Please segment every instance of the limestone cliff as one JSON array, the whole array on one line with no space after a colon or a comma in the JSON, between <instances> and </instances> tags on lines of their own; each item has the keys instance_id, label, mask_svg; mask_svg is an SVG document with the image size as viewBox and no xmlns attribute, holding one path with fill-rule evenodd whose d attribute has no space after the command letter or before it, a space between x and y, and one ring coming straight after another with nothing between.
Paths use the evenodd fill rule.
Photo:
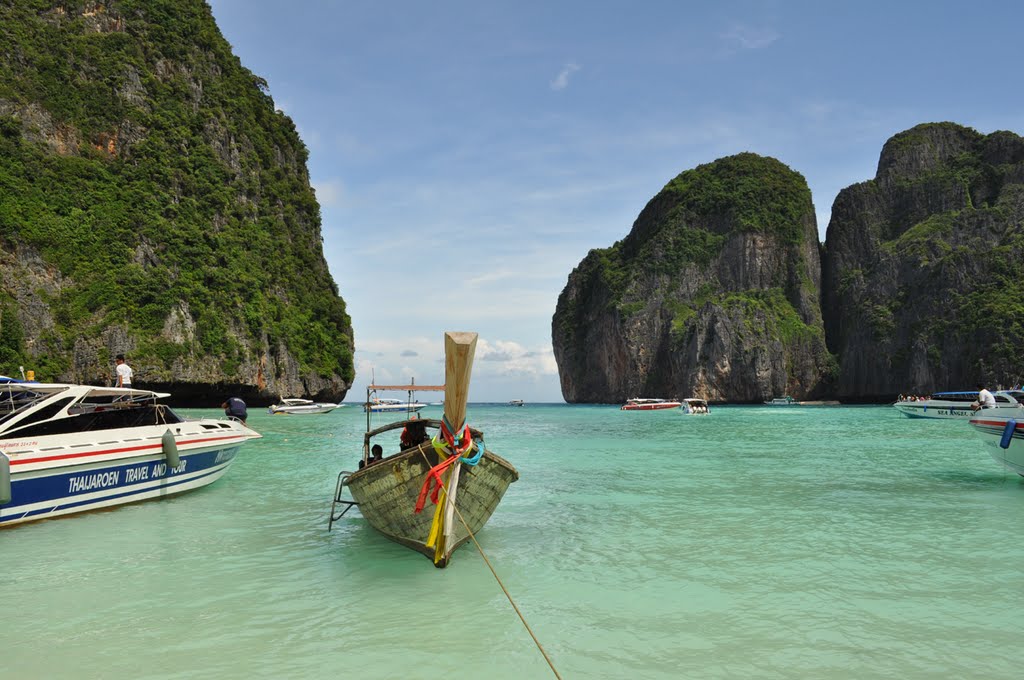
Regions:
<instances>
[{"instance_id":1,"label":"limestone cliff","mask_svg":"<svg viewBox=\"0 0 1024 680\"><path fill-rule=\"evenodd\" d=\"M787 393L801 399L821 393L835 366L826 350L819 303L820 257L814 209L805 179L775 159L744 153L681 173L646 205L626 238L609 248L592 250L572 273L559 299L552 323L552 337L564 398L570 402L620 402L633 396L701 396L718 401L758 401Z\"/></svg>"},{"instance_id":2,"label":"limestone cliff","mask_svg":"<svg viewBox=\"0 0 1024 680\"><path fill-rule=\"evenodd\" d=\"M208 7L202 0L127 0L106 2L0 1L0 372L16 375L19 365L34 369L39 379L108 383L115 353L127 353L139 383L210 403L233 391L256 402L287 394L342 399L354 378L351 322L323 257L319 209L306 172L307 152L289 118L275 109L265 81L243 68L218 30Z\"/></svg>"},{"instance_id":3,"label":"limestone cliff","mask_svg":"<svg viewBox=\"0 0 1024 680\"><path fill-rule=\"evenodd\" d=\"M875 178L843 190L836 199L827 233L823 270L824 319L830 349L841 357L836 393L842 399L877 400L903 392L927 393L943 389L969 389L980 379L990 385L1019 381L1024 375L1020 346L1024 322L1024 301L1019 290L1024 272L1024 139L1006 131L986 135L952 123L923 124L892 137L883 147Z\"/></svg>"}]
</instances>

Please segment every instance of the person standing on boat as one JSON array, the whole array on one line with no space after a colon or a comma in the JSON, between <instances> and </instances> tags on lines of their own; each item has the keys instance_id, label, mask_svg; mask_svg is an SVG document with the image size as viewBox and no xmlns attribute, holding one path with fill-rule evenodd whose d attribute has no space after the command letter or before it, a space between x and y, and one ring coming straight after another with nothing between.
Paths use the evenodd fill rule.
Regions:
<instances>
[{"instance_id":1,"label":"person standing on boat","mask_svg":"<svg viewBox=\"0 0 1024 680\"><path fill-rule=\"evenodd\" d=\"M981 409L995 407L996 404L995 399L991 392L985 388L983 384L979 383L975 386L979 389L978 401L971 407L975 411Z\"/></svg>"},{"instance_id":2,"label":"person standing on boat","mask_svg":"<svg viewBox=\"0 0 1024 680\"><path fill-rule=\"evenodd\" d=\"M115 359L116 367L115 371L116 375L115 387L131 388L132 385L133 371L130 366L126 363L124 354L117 354Z\"/></svg>"},{"instance_id":3,"label":"person standing on boat","mask_svg":"<svg viewBox=\"0 0 1024 680\"><path fill-rule=\"evenodd\" d=\"M231 397L220 406L224 410L227 417L235 419L246 425L247 415L247 407L244 401L237 397Z\"/></svg>"}]
</instances>

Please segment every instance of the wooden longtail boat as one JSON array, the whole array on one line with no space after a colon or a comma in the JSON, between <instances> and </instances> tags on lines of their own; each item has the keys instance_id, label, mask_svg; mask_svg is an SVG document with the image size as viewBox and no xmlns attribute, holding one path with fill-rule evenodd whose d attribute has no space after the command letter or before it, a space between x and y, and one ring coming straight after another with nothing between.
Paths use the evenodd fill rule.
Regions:
<instances>
[{"instance_id":1,"label":"wooden longtail boat","mask_svg":"<svg viewBox=\"0 0 1024 680\"><path fill-rule=\"evenodd\" d=\"M510 484L518 479L518 472L509 462L485 448L481 431L466 426L466 405L477 334L447 332L445 336L446 370L444 418L440 420L414 418L391 423L369 431L364 436L361 467L357 472L340 472L331 513L331 524L356 504L369 524L388 538L427 556L440 568L447 566L454 551L479 531L489 519ZM374 437L403 428L403 439L408 443L397 453L374 463L371 454ZM345 487L351 492L352 501L342 498ZM430 438L428 429L437 432ZM413 386L398 386L398 390ZM414 386L419 391L426 386Z\"/></svg>"}]
</instances>

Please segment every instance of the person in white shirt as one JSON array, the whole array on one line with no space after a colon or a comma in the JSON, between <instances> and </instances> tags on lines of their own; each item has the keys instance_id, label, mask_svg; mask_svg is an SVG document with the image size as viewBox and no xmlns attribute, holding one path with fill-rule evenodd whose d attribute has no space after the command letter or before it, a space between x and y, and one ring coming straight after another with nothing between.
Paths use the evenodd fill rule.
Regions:
<instances>
[{"instance_id":1,"label":"person in white shirt","mask_svg":"<svg viewBox=\"0 0 1024 680\"><path fill-rule=\"evenodd\" d=\"M973 408L974 412L980 409L995 407L996 403L994 397L990 391L986 389L980 382L977 386L979 391L978 400Z\"/></svg>"},{"instance_id":2,"label":"person in white shirt","mask_svg":"<svg viewBox=\"0 0 1024 680\"><path fill-rule=\"evenodd\" d=\"M133 370L126 362L123 354L116 355L116 381L115 386L118 387L130 388L132 385Z\"/></svg>"}]
</instances>

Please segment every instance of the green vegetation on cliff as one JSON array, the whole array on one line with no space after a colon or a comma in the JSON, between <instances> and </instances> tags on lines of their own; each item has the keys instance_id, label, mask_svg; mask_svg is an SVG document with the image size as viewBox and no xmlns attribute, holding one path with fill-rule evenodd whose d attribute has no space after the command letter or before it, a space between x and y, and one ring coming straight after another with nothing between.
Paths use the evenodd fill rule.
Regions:
<instances>
[{"instance_id":1,"label":"green vegetation on cliff","mask_svg":"<svg viewBox=\"0 0 1024 680\"><path fill-rule=\"evenodd\" d=\"M859 207L859 215L841 209L829 229L825 309L830 346L842 356L843 370L838 383L840 397L874 397L906 390L931 391L953 384L973 384L977 380L1010 382L1024 375L1017 347L1024 328L1024 309L1018 290L1024 275L1024 138L1006 131L986 135L955 123L928 123L894 135L883 147L876 179L843 190L836 204Z\"/></svg>"},{"instance_id":2,"label":"green vegetation on cliff","mask_svg":"<svg viewBox=\"0 0 1024 680\"><path fill-rule=\"evenodd\" d=\"M709 304L731 315L735 313L743 325L740 331L748 336L768 340L774 339L788 345L807 340L824 340L822 328L806 324L786 298L781 288L757 290L720 292L706 285L695 297L687 301L678 301L670 305L674 313L671 328L672 337L677 342L684 341L692 329L691 324L696 319L701 308Z\"/></svg>"},{"instance_id":3,"label":"green vegetation on cliff","mask_svg":"<svg viewBox=\"0 0 1024 680\"><path fill-rule=\"evenodd\" d=\"M93 337L113 324L127 327L138 358L151 367L150 380L169 379L174 359L190 354L212 363L212 373L230 377L240 362L253 360L262 346L272 354L285 347L307 374L353 380L351 321L323 259L319 209L306 172L307 153L290 119L275 109L264 82L243 67L217 29L208 6L200 0L126 0L82 8L48 0L0 3L0 182L0 248L12 252L27 248L61 273L59 292L43 295L55 318L54 338L42 338L50 356L61 347L64 363L76 338ZM0 372L47 359L36 352L30 357L9 316L10 302L1 303ZM188 332L164 332L169 318L184 307Z\"/></svg>"},{"instance_id":4,"label":"green vegetation on cliff","mask_svg":"<svg viewBox=\"0 0 1024 680\"><path fill-rule=\"evenodd\" d=\"M811 194L804 177L775 159L751 153L740 153L684 172L667 184L663 192L674 197L679 202L670 214L670 221L678 217L692 222L711 216L723 216L734 232L753 232L778 235L786 243L797 244L805 238L804 221L812 207Z\"/></svg>"},{"instance_id":5,"label":"green vegetation on cliff","mask_svg":"<svg viewBox=\"0 0 1024 680\"><path fill-rule=\"evenodd\" d=\"M672 180L650 203L659 207L655 212L648 210L638 218L638 227L625 239L608 248L591 250L585 270L596 277L611 294L608 302L627 315L640 309L647 296L645 292L631 292L629 287L641 270L646 275L662 276L670 284L684 273L707 268L719 257L726 242L734 234L752 232L777 236L783 245L797 245L806 238L805 225L813 210L810 192L803 177L777 160L750 153L742 153L685 171Z\"/></svg>"}]
</instances>

